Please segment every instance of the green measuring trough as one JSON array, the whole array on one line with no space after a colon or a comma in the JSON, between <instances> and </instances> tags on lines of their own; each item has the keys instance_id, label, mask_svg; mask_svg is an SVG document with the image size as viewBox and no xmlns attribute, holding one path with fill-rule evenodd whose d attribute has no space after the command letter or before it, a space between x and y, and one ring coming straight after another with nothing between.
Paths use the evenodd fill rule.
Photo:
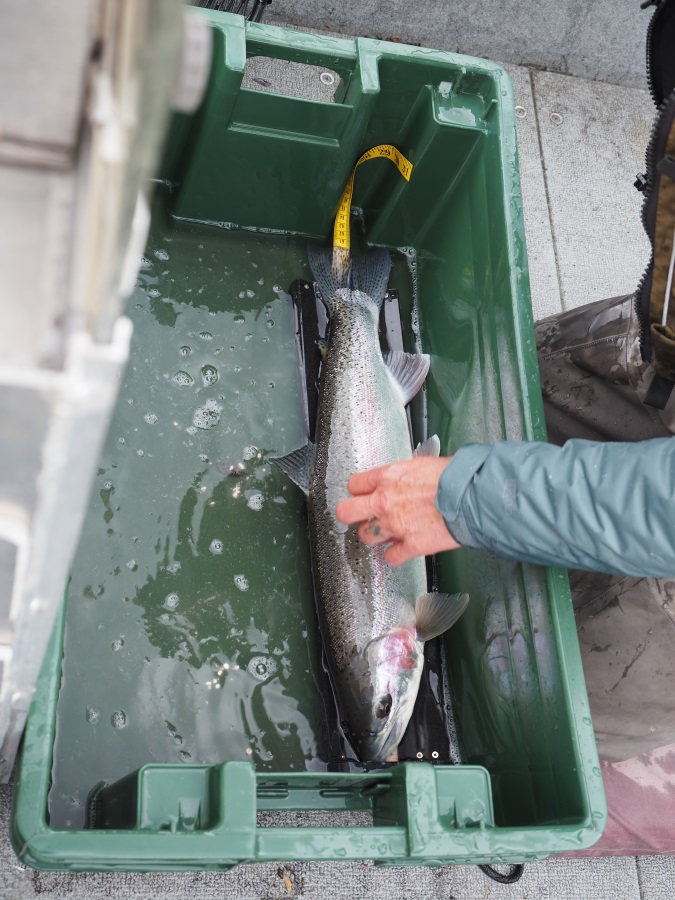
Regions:
<instances>
[{"instance_id":1,"label":"green measuring trough","mask_svg":"<svg viewBox=\"0 0 675 900\"><path fill-rule=\"evenodd\" d=\"M439 590L469 592L470 608L442 642L459 764L429 758L365 772L331 771L318 750L322 725L321 677L303 500L264 457L303 444L294 327L285 292L293 278L307 278L306 240L329 242L339 198L357 157L375 144L394 144L415 166L409 183L384 159L359 167L354 192L355 241L392 249L392 286L399 291L405 341L432 356L425 397L413 410L414 431L439 434L444 455L469 442L545 438L531 314L511 83L501 68L484 60L372 40L342 40L254 24L230 15L204 11L214 31L214 60L207 94L197 114L175 117L168 136L146 261L128 311L136 326L130 363L99 471L67 598L30 714L15 789L11 839L20 860L36 868L71 871L224 869L245 861L373 858L379 865L523 862L590 846L601 834L607 815L566 575L463 549L437 558ZM340 77L332 103L242 88L248 58L263 56L329 69ZM283 816L299 809L315 816L291 827ZM224 465L236 461L246 475L239 488ZM323 810L335 819L327 828L315 818ZM143 728L156 715L162 729Z\"/></svg>"}]
</instances>

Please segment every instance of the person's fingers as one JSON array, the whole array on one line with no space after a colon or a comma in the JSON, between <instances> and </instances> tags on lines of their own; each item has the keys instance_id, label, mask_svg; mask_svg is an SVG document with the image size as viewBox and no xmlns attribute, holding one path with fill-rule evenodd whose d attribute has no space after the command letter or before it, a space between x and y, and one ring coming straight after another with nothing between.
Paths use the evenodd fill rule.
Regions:
<instances>
[{"instance_id":1,"label":"person's fingers","mask_svg":"<svg viewBox=\"0 0 675 900\"><path fill-rule=\"evenodd\" d=\"M364 521L374 517L375 513L373 505L372 494L363 495L346 499L339 502L336 507L336 515L339 521L349 525Z\"/></svg>"},{"instance_id":2,"label":"person's fingers","mask_svg":"<svg viewBox=\"0 0 675 900\"><path fill-rule=\"evenodd\" d=\"M407 465L407 462L392 462L381 466L377 466L373 469L368 469L364 472L355 472L347 483L347 489L350 494L372 494L377 488L394 480L400 475L401 469Z\"/></svg>"},{"instance_id":3,"label":"person's fingers","mask_svg":"<svg viewBox=\"0 0 675 900\"><path fill-rule=\"evenodd\" d=\"M371 545L378 545L392 540L392 535L383 528L377 520L372 520L361 525L358 532L361 540L365 543Z\"/></svg>"},{"instance_id":4,"label":"person's fingers","mask_svg":"<svg viewBox=\"0 0 675 900\"><path fill-rule=\"evenodd\" d=\"M347 487L351 495L359 495L372 493L376 488L380 481L382 471L387 466L382 466L353 474L349 479Z\"/></svg>"},{"instance_id":5,"label":"person's fingers","mask_svg":"<svg viewBox=\"0 0 675 900\"><path fill-rule=\"evenodd\" d=\"M387 563L393 566L401 565L413 558L417 554L411 553L405 542L398 541L391 544L385 551L384 556Z\"/></svg>"}]
</instances>

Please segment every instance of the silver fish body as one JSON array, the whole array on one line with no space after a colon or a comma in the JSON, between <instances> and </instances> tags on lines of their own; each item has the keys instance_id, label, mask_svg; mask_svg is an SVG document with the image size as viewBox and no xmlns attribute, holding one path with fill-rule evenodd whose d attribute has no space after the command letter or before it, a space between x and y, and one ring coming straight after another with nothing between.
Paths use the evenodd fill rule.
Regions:
<instances>
[{"instance_id":1,"label":"silver fish body","mask_svg":"<svg viewBox=\"0 0 675 900\"><path fill-rule=\"evenodd\" d=\"M330 346L324 362L317 431L316 458L310 486L308 507L317 605L336 690L350 736L362 758L377 758L386 755L385 730L373 735L378 723L371 722L371 709L381 704L382 719L391 718L395 689L389 686L389 678L381 677L382 685L374 684L365 651L367 647L401 625L414 626L416 598L426 592L426 566L421 557L396 568L384 562L384 546L370 547L359 539L355 525L346 529L335 517L335 504L348 495L347 482L351 474L412 456L407 419L401 393L385 365L378 340L378 308L369 296L344 289L344 296L332 305ZM407 694L416 695L423 663L423 643L410 632Z\"/></svg>"},{"instance_id":2,"label":"silver fish body","mask_svg":"<svg viewBox=\"0 0 675 900\"><path fill-rule=\"evenodd\" d=\"M383 761L396 749L411 716L423 666L423 647L430 630L419 627L420 602L431 606L432 620L437 620L439 609L442 628L461 614L468 598L453 599L441 609L445 595L428 595L425 559L419 557L395 568L384 561L384 546L368 546L359 539L356 526L346 527L335 518L336 503L348 496L348 478L356 472L412 457L405 405L425 380L430 358L401 353L382 356L378 332L379 310L387 285L390 259L384 250L362 261L359 280L371 290L338 286L332 282L327 259L311 252L310 262L330 315L330 342L322 367L316 444L276 461L306 490L317 612L345 730L361 759ZM422 452L439 454L438 439L432 439Z\"/></svg>"}]
</instances>

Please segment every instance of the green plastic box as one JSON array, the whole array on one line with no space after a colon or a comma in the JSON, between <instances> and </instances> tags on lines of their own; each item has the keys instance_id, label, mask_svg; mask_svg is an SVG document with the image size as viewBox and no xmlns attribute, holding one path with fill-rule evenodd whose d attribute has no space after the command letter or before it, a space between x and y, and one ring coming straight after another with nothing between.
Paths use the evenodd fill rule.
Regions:
<instances>
[{"instance_id":1,"label":"green plastic box","mask_svg":"<svg viewBox=\"0 0 675 900\"><path fill-rule=\"evenodd\" d=\"M377 143L394 143L415 165L409 184L384 160L360 168L354 196L368 243L406 250L415 261L419 341L432 360L427 387L428 433L438 433L445 454L467 442L509 439L545 440L530 301L511 83L502 69L487 61L373 40L340 40L245 22L239 17L209 12L215 48L211 82L202 107L195 115L174 118L161 177L171 182L171 211L176 219L299 235L328 242L340 195L357 156ZM564 572L514 564L481 552L462 550L438 558L440 591L468 590L472 601L461 622L443 638L463 763L456 766L409 763L364 775L321 772L257 772L250 761L230 761L217 765L151 764L100 790L96 816L85 830L51 829L47 809L62 659L63 617L52 642L27 728L15 790L11 837L18 857L28 865L53 871L225 869L241 862L322 859L373 859L381 865L523 862L588 847L599 838L606 820L606 806L586 694L567 579ZM241 85L248 56L263 56L324 67L341 76L332 104L245 89ZM293 810L371 812L372 826L291 827L260 823L258 813Z\"/></svg>"}]
</instances>

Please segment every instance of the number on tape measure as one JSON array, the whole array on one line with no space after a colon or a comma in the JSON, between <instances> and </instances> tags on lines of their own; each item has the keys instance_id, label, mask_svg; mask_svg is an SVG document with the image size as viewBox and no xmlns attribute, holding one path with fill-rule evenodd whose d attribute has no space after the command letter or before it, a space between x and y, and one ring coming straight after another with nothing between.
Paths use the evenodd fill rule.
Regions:
<instances>
[{"instance_id":1,"label":"number on tape measure","mask_svg":"<svg viewBox=\"0 0 675 900\"><path fill-rule=\"evenodd\" d=\"M335 220L333 242L334 250L350 251L350 214L356 168L364 162L374 158L388 158L395 164L403 177L409 181L413 167L412 163L397 150L393 145L383 144L374 147L364 153L358 160L350 176L341 198Z\"/></svg>"}]
</instances>

